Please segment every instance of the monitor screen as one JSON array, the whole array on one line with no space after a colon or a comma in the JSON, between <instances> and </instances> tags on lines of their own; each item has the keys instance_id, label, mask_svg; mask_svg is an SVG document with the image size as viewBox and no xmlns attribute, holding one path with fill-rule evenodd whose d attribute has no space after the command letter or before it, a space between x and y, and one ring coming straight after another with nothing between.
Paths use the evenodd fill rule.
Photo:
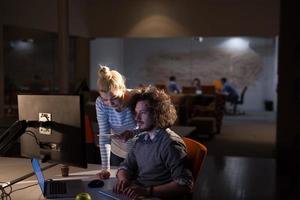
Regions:
<instances>
[{"instance_id":1,"label":"monitor screen","mask_svg":"<svg viewBox=\"0 0 300 200\"><path fill-rule=\"evenodd\" d=\"M18 104L19 120L50 122L47 126L31 127L27 127L25 133L20 137L21 151L21 156L40 159L45 162L53 162L86 168L87 166L85 136L83 104L81 96L77 95L18 95Z\"/></svg>"}]
</instances>

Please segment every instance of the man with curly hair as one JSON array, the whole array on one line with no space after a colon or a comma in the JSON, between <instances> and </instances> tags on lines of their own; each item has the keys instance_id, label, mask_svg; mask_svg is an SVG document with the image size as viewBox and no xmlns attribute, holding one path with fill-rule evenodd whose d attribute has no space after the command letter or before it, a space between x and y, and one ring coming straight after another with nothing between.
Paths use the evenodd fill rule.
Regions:
<instances>
[{"instance_id":1,"label":"man with curly hair","mask_svg":"<svg viewBox=\"0 0 300 200\"><path fill-rule=\"evenodd\" d=\"M193 185L193 180L191 172L186 166L187 154L185 144L179 135L169 129L174 123L177 117L175 107L171 102L170 98L163 90L159 90L154 87L150 86L141 89L139 93L135 94L132 98L132 108L135 114L135 119L140 130L144 131L138 135L139 136L124 162L122 162L117 173L117 182L114 188L114 192L124 194L132 199L137 199L145 197L154 197L176 199L181 198L190 192Z\"/></svg>"}]
</instances>

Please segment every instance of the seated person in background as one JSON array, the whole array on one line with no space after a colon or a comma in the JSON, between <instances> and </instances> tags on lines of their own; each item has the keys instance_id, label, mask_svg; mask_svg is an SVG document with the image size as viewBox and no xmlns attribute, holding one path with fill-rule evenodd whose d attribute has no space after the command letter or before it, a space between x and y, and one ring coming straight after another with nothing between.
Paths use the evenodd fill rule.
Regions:
<instances>
[{"instance_id":1,"label":"seated person in background","mask_svg":"<svg viewBox=\"0 0 300 200\"><path fill-rule=\"evenodd\" d=\"M232 104L236 104L236 103L238 100L239 96L235 88L234 88L227 82L227 78L221 78L221 81L223 85L223 87L221 91L222 92L226 94L227 95L226 100L227 101L231 103Z\"/></svg>"},{"instance_id":2,"label":"seated person in background","mask_svg":"<svg viewBox=\"0 0 300 200\"><path fill-rule=\"evenodd\" d=\"M187 155L185 144L179 135L169 129L173 124L177 117L175 108L171 102L170 98L163 90L159 90L154 87L150 86L145 88L141 89L140 93L133 96L132 109L134 108L135 116L139 129L143 131L138 137L132 149L125 160L121 165L116 175L117 179L117 183L114 187L114 192L123 194L133 199L153 196L154 197L174 199L180 199L191 191L193 184L193 178L190 170L186 167Z\"/></svg>"},{"instance_id":3,"label":"seated person in background","mask_svg":"<svg viewBox=\"0 0 300 200\"><path fill-rule=\"evenodd\" d=\"M171 93L180 93L180 90L178 84L176 82L176 77L174 76L170 76L169 79L168 88L168 92Z\"/></svg>"},{"instance_id":4,"label":"seated person in background","mask_svg":"<svg viewBox=\"0 0 300 200\"><path fill-rule=\"evenodd\" d=\"M193 85L196 89L196 94L202 94L201 86L201 82L199 78L194 78L192 82L192 87Z\"/></svg>"},{"instance_id":5,"label":"seated person in background","mask_svg":"<svg viewBox=\"0 0 300 200\"><path fill-rule=\"evenodd\" d=\"M213 80L212 83L214 85L216 92L221 92L221 91L223 87L223 85L220 79L215 79L217 80Z\"/></svg>"}]
</instances>

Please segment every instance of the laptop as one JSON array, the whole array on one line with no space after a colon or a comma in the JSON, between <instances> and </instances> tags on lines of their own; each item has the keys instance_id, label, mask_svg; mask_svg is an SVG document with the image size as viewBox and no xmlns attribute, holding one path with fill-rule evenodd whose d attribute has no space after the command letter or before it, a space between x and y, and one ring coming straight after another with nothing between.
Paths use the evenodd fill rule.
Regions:
<instances>
[{"instance_id":1,"label":"laptop","mask_svg":"<svg viewBox=\"0 0 300 200\"><path fill-rule=\"evenodd\" d=\"M41 169L38 159L32 159L31 162L33 169L38 181L39 186L45 198L75 198L77 194L84 191L84 187L82 181L80 180L45 180L44 176Z\"/></svg>"}]
</instances>

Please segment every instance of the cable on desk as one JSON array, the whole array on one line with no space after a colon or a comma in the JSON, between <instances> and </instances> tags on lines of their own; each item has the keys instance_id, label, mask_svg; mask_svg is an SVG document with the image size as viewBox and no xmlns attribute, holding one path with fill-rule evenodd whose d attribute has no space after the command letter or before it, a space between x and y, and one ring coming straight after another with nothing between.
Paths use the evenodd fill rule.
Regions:
<instances>
[{"instance_id":1,"label":"cable on desk","mask_svg":"<svg viewBox=\"0 0 300 200\"><path fill-rule=\"evenodd\" d=\"M12 186L10 184L9 188L10 188L9 192L6 191L4 187L3 189L0 185L1 193L1 200L11 200L11 196L10 195L14 192L29 188L30 187L37 185L37 183L27 186L23 187L24 188L19 188L15 190L12 190ZM1 183L7 183L5 182L0 182Z\"/></svg>"},{"instance_id":2,"label":"cable on desk","mask_svg":"<svg viewBox=\"0 0 300 200\"><path fill-rule=\"evenodd\" d=\"M25 133L35 138L35 140L36 144L40 146L40 148L51 150L59 150L60 147L55 146L51 146L55 144L47 143L43 143L39 141L36 135L33 131L27 130ZM43 160L42 161L43 163Z\"/></svg>"},{"instance_id":3,"label":"cable on desk","mask_svg":"<svg viewBox=\"0 0 300 200\"><path fill-rule=\"evenodd\" d=\"M35 138L36 143L39 145L40 143L37 137L36 138L36 134L32 131L28 130L27 129L25 133Z\"/></svg>"},{"instance_id":4,"label":"cable on desk","mask_svg":"<svg viewBox=\"0 0 300 200\"><path fill-rule=\"evenodd\" d=\"M12 190L10 194L17 191L29 188L30 187L37 185L39 183L36 183L28 186L22 187L24 188L19 188L15 190Z\"/></svg>"},{"instance_id":5,"label":"cable on desk","mask_svg":"<svg viewBox=\"0 0 300 200\"><path fill-rule=\"evenodd\" d=\"M10 189L8 193L5 189L5 187L4 189L1 185L0 187L1 195L0 193L1 200L11 200L10 194L12 193L12 186L9 186L9 190ZM6 182L0 182L1 183L8 183ZM8 188L7 186L6 188Z\"/></svg>"}]
</instances>

